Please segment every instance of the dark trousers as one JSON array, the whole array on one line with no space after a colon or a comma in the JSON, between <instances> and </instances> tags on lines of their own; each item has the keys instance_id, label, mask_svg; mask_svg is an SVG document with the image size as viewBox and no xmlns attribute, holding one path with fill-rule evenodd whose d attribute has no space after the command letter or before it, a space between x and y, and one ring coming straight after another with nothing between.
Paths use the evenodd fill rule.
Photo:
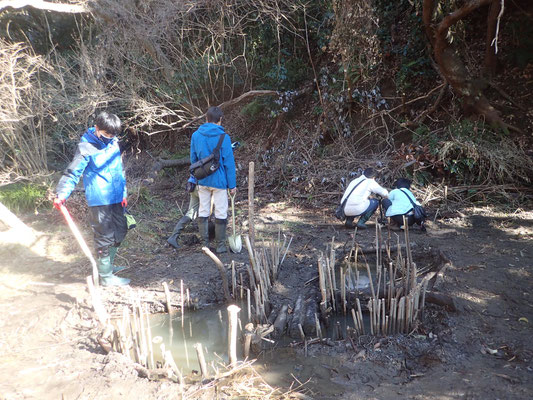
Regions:
<instances>
[{"instance_id":1,"label":"dark trousers","mask_svg":"<svg viewBox=\"0 0 533 400\"><path fill-rule=\"evenodd\" d=\"M118 247L125 238L127 231L127 223L123 208L119 202L115 204L89 207L91 225L94 235L94 245L99 258L109 256L109 246Z\"/></svg>"},{"instance_id":2,"label":"dark trousers","mask_svg":"<svg viewBox=\"0 0 533 400\"><path fill-rule=\"evenodd\" d=\"M396 215L388 217L393 221L401 227L404 223L403 219L404 215L400 214L401 215ZM382 200L382 206L386 213L387 209L392 205L392 203L390 199L387 198ZM415 222L414 217L413 215L405 215L407 222L408 226L412 226Z\"/></svg>"}]
</instances>

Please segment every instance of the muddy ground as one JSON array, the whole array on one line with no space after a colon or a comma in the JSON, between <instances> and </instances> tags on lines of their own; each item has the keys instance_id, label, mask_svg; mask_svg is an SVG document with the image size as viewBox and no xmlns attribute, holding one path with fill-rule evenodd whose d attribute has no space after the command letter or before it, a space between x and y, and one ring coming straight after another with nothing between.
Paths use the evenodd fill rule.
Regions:
<instances>
[{"instance_id":1,"label":"muddy ground","mask_svg":"<svg viewBox=\"0 0 533 400\"><path fill-rule=\"evenodd\" d=\"M450 259L451 265L437 281L435 289L454 298L457 312L430 303L418 331L412 334L381 338L366 336L351 341L340 341L331 346L313 345L308 348L312 366L287 361L287 373L302 381L311 380L302 391L312 398L378 399L533 399L533 299L531 294L533 266L533 211L520 209L505 210L494 207L463 207L449 204L438 206L438 218L428 224L427 234L412 230L411 238L423 263L423 254L440 250ZM95 339L101 330L95 320L84 282L91 269L57 212L50 210L20 217L36 232L36 238L31 240L25 235L1 226L0 261L0 399L156 399L179 398L175 384L168 382L151 382L142 378L124 358L116 354L105 354ZM224 300L219 275L213 263L195 243L194 226L184 231L188 243L180 252L168 247L165 240L179 216L179 209L187 206L186 194L179 192L169 197L170 184L152 191L133 206L139 226L130 233L120 252L119 262L130 267L121 274L132 279L131 287L163 300L161 282L169 282L172 292L179 292L181 279L200 306ZM316 283L304 284L317 275L317 257L333 239L339 255L351 241L352 231L344 229L331 215L331 208L311 209L297 202L277 201L272 195L257 195L257 237L266 236L278 230L294 238L274 289L273 305L292 303L300 292L309 297L316 294ZM238 270L243 270L249 258L244 250L240 255L228 254L220 257L226 265L235 260ZM239 224L246 218L246 194L240 192L237 204ZM356 240L363 246L373 243L374 229L358 232ZM113 298L129 295L129 288L115 290L104 289ZM91 234L81 215L76 215L89 241ZM437 208L432 208L431 217L436 215ZM301 348L290 350L301 355ZM200 391L191 398L202 397Z\"/></svg>"}]
</instances>

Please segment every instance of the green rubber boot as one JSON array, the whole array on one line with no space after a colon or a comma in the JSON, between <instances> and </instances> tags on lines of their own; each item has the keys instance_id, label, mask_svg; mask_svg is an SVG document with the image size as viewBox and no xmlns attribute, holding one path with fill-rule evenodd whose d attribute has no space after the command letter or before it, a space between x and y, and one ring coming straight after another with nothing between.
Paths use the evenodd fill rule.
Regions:
<instances>
[{"instance_id":1,"label":"green rubber boot","mask_svg":"<svg viewBox=\"0 0 533 400\"><path fill-rule=\"evenodd\" d=\"M109 250L110 261L112 266L112 273L117 273L127 268L128 267L122 266L115 266L114 262L118 249L118 247L110 247Z\"/></svg>"},{"instance_id":2,"label":"green rubber boot","mask_svg":"<svg viewBox=\"0 0 533 400\"><path fill-rule=\"evenodd\" d=\"M223 253L227 253L226 238L226 233L227 219L221 219L215 218L215 236L217 245L216 249L216 253L220 254Z\"/></svg>"},{"instance_id":3,"label":"green rubber boot","mask_svg":"<svg viewBox=\"0 0 533 400\"><path fill-rule=\"evenodd\" d=\"M356 225L360 229L366 229L368 228L366 224L366 222L370 219L371 213L370 215L366 214L363 214L359 219Z\"/></svg>"},{"instance_id":4,"label":"green rubber boot","mask_svg":"<svg viewBox=\"0 0 533 400\"><path fill-rule=\"evenodd\" d=\"M209 236L208 221L208 217L199 217L198 216L197 221L200 237L201 245L205 247L208 247L209 243Z\"/></svg>"},{"instance_id":5,"label":"green rubber boot","mask_svg":"<svg viewBox=\"0 0 533 400\"><path fill-rule=\"evenodd\" d=\"M113 274L111 260L111 256L107 256L98 259L98 270L100 278L100 281L103 286L122 286L130 284L130 279L118 277Z\"/></svg>"},{"instance_id":6,"label":"green rubber boot","mask_svg":"<svg viewBox=\"0 0 533 400\"><path fill-rule=\"evenodd\" d=\"M191 218L186 215L184 215L178 222L175 227L173 231L171 236L167 239L167 243L168 243L173 247L176 249L180 249L179 240L179 236L181 232L185 227L186 225L192 221Z\"/></svg>"}]
</instances>

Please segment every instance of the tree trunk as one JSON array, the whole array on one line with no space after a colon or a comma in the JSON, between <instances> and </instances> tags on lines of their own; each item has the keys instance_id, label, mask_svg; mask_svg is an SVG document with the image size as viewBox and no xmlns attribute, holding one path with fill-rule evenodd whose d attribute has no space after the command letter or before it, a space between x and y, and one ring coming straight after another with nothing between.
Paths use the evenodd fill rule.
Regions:
<instances>
[{"instance_id":1,"label":"tree trunk","mask_svg":"<svg viewBox=\"0 0 533 400\"><path fill-rule=\"evenodd\" d=\"M501 8L501 4L500 0L493 0L490 7L487 19L487 32L485 50L484 66L484 70L485 74L489 77L493 77L496 73L497 63L496 47L492 45L492 43L496 35L496 31L498 18Z\"/></svg>"},{"instance_id":2,"label":"tree trunk","mask_svg":"<svg viewBox=\"0 0 533 400\"><path fill-rule=\"evenodd\" d=\"M447 36L449 28L482 6L490 4L498 0L471 0L458 9L444 17L434 28L433 23L435 4L435 0L424 0L423 7L423 21L426 32L433 48L435 60L442 75L455 91L464 101L465 110L484 117L486 121L496 126L503 127L509 127L501 118L499 112L491 105L482 92L482 85L478 85L479 81L470 76L458 54L450 45L447 40Z\"/></svg>"}]
</instances>

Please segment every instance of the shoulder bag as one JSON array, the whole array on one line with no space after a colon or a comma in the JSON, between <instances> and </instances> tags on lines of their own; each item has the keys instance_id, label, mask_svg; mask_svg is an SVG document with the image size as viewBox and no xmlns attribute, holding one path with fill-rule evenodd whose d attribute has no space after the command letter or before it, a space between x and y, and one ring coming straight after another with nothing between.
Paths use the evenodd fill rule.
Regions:
<instances>
[{"instance_id":1,"label":"shoulder bag","mask_svg":"<svg viewBox=\"0 0 533 400\"><path fill-rule=\"evenodd\" d=\"M358 183L356 184L342 203L336 208L335 213L335 217L340 220L342 221L346 219L346 216L344 212L344 209L346 205L347 201L353 192L362 182L366 180L367 179L363 179Z\"/></svg>"},{"instance_id":2,"label":"shoulder bag","mask_svg":"<svg viewBox=\"0 0 533 400\"><path fill-rule=\"evenodd\" d=\"M194 176L198 180L203 179L212 174L219 168L220 164L220 149L226 133L221 134L216 147L210 155L201 159L190 166L190 174Z\"/></svg>"},{"instance_id":3,"label":"shoulder bag","mask_svg":"<svg viewBox=\"0 0 533 400\"><path fill-rule=\"evenodd\" d=\"M408 198L411 203L413 207L412 209L415 222L420 224L420 223L424 222L427 217L427 214L425 210L422 206L416 204L407 193L400 189L401 192Z\"/></svg>"}]
</instances>

